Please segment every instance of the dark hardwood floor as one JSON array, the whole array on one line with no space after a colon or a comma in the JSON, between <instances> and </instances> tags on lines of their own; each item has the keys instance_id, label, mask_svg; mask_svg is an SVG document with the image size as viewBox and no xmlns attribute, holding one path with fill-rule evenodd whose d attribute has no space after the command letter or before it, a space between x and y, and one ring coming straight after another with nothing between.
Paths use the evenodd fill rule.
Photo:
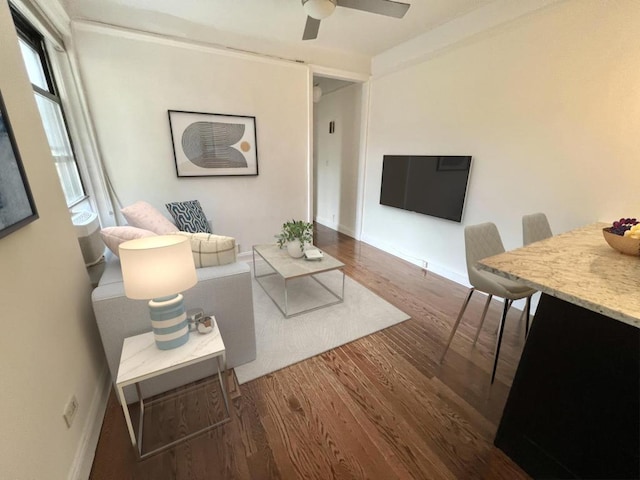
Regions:
<instances>
[{"instance_id":1,"label":"dark hardwood floor","mask_svg":"<svg viewBox=\"0 0 640 480\"><path fill-rule=\"evenodd\" d=\"M485 298L475 294L442 366L437 363L467 289L431 273L424 274L420 268L325 227L316 226L315 243L326 252L346 263L345 273L410 315L412 319L238 387L230 375L231 421L184 444L138 463L128 437L122 411L112 391L108 405L90 479L333 479L523 479L529 477L492 443L523 345L524 330L517 309L509 313L495 384L490 387L490 373L501 304L493 301L477 345L471 346ZM193 408L176 406L178 420L201 412L203 401L192 401ZM154 424L160 428L172 414L160 411ZM220 411L219 394L207 397L214 411Z\"/></svg>"}]
</instances>

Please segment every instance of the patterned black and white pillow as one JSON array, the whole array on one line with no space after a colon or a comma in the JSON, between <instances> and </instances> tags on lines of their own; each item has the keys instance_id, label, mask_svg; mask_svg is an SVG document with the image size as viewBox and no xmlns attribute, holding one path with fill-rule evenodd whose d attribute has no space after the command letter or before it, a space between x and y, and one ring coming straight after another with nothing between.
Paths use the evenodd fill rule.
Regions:
<instances>
[{"instance_id":1,"label":"patterned black and white pillow","mask_svg":"<svg viewBox=\"0 0 640 480\"><path fill-rule=\"evenodd\" d=\"M205 215L198 200L190 200L192 201L175 202L169 203L165 205L174 219L176 225L180 231L194 233L203 232L212 233Z\"/></svg>"}]
</instances>

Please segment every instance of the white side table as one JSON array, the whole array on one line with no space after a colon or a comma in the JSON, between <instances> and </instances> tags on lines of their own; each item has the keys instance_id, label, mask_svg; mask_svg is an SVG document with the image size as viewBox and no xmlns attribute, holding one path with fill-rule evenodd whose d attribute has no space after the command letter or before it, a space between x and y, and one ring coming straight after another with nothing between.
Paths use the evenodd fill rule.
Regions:
<instances>
[{"instance_id":1,"label":"white side table","mask_svg":"<svg viewBox=\"0 0 640 480\"><path fill-rule=\"evenodd\" d=\"M174 446L230 420L230 415L227 394L222 376L226 369L225 347L217 325L214 320L214 330L206 335L191 331L189 340L186 344L172 350L161 350L156 347L153 332L125 338L116 383L117 391L123 410L132 443L138 454L139 459L143 459ZM140 382L207 360L215 360L227 417L222 420L212 424L144 454L142 453L144 409L145 405L140 388ZM131 385L135 385L138 396L140 408L140 418L137 438L133 427L129 410L124 393L124 388ZM163 400L172 396L179 395L184 392L179 392L163 396Z\"/></svg>"}]
</instances>

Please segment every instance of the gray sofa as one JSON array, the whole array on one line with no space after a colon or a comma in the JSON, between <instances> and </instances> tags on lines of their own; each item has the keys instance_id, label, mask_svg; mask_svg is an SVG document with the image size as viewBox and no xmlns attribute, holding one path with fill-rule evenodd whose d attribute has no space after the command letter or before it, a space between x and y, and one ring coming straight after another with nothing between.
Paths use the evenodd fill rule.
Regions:
<instances>
[{"instance_id":1,"label":"gray sofa","mask_svg":"<svg viewBox=\"0 0 640 480\"><path fill-rule=\"evenodd\" d=\"M183 293L186 309L202 308L206 314L214 314L225 344L227 367L231 368L254 360L256 356L256 346L251 275L249 265L243 262L236 262L226 265L197 268L198 282L194 287ZM142 300L133 300L125 297L119 258L107 251L105 269L98 285L92 292L92 304L114 386L116 380L123 341L127 337L150 331L151 326L147 302ZM213 374L216 366L213 362L204 362L148 381L142 384L143 397L154 395ZM135 389L126 392L127 402L136 401Z\"/></svg>"}]
</instances>

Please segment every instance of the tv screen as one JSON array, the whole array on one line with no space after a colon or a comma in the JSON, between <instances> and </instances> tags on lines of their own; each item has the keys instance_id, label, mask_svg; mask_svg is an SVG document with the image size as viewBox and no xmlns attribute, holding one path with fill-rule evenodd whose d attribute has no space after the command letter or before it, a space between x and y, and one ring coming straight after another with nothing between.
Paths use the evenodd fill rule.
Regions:
<instances>
[{"instance_id":1,"label":"tv screen","mask_svg":"<svg viewBox=\"0 0 640 480\"><path fill-rule=\"evenodd\" d=\"M380 204L454 221L461 222L472 156L420 156L384 155L383 160L382 182L380 197Z\"/></svg>"}]
</instances>

